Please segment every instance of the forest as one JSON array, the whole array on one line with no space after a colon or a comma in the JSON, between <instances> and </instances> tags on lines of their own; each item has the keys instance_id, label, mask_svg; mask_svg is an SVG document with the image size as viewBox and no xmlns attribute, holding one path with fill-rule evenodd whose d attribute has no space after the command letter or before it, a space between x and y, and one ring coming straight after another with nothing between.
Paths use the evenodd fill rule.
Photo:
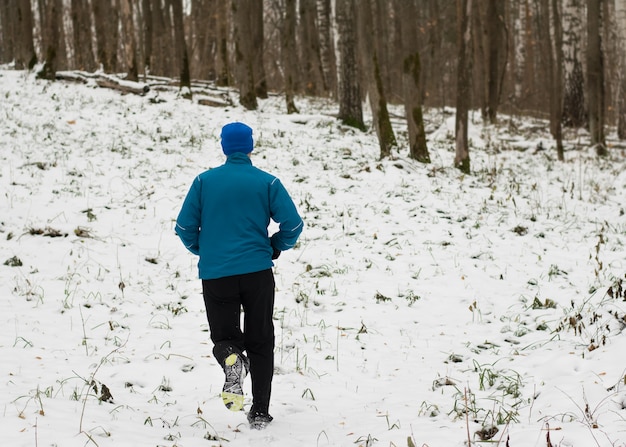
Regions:
<instances>
[{"instance_id":1,"label":"forest","mask_svg":"<svg viewBox=\"0 0 626 447\"><path fill-rule=\"evenodd\" d=\"M257 99L272 94L284 95L286 112L297 112L297 95L331 98L339 103L338 120L364 130L363 106L369 107L380 148L380 158L388 157L398 145L390 121L389 104L404 105L410 157L426 164L430 161L422 108L451 108L456 112L454 166L469 173L468 111L479 111L486 123L497 124L499 114L548 118L558 158L564 160L563 134L568 128L588 130L588 143L601 156L608 154L607 127L614 126L618 139L626 139L626 81L623 75L626 62L626 0L230 0L3 0L0 7L0 63L13 65L14 69L36 69L40 77L53 80L63 78L63 72L101 73L144 84L136 92L141 93L154 84L168 82L177 86L184 98L193 99L195 81L237 89L240 104L251 111L257 108Z\"/></svg>"}]
</instances>

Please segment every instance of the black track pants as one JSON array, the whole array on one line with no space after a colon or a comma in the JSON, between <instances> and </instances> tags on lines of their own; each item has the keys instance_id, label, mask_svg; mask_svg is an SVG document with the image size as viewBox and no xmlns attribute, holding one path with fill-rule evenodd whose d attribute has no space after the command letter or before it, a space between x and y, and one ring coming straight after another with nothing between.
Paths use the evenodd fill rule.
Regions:
<instances>
[{"instance_id":1,"label":"black track pants","mask_svg":"<svg viewBox=\"0 0 626 447\"><path fill-rule=\"evenodd\" d=\"M202 280L203 293L209 324L211 339L214 344L213 354L223 368L225 358L233 352L246 353L250 362L250 372L252 383L253 405L255 409L268 411L271 392L274 364L274 328L272 319L274 303L275 284L272 269L263 271L208 280ZM244 326L241 330L241 311L242 307L244 312Z\"/></svg>"}]
</instances>

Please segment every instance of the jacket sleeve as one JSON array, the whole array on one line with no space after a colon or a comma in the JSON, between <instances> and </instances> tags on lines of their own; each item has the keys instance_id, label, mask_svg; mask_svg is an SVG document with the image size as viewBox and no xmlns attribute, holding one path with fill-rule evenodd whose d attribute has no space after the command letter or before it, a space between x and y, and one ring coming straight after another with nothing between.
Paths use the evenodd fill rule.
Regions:
<instances>
[{"instance_id":1,"label":"jacket sleeve","mask_svg":"<svg viewBox=\"0 0 626 447\"><path fill-rule=\"evenodd\" d=\"M270 185L270 210L272 219L279 224L279 230L270 237L272 248L282 251L288 250L294 246L303 229L304 224L290 196L280 181L276 177Z\"/></svg>"},{"instance_id":2,"label":"jacket sleeve","mask_svg":"<svg viewBox=\"0 0 626 447\"><path fill-rule=\"evenodd\" d=\"M196 177L184 201L176 221L175 231L187 249L195 255L199 255L199 236L201 221L200 203L201 197L201 183L199 177Z\"/></svg>"}]
</instances>

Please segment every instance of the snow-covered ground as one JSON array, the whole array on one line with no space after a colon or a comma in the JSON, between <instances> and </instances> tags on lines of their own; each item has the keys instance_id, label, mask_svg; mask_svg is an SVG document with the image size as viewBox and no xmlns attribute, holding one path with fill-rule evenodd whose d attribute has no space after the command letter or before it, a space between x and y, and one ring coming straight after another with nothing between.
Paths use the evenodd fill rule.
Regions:
<instances>
[{"instance_id":1,"label":"snow-covered ground","mask_svg":"<svg viewBox=\"0 0 626 447\"><path fill-rule=\"evenodd\" d=\"M401 108L391 108L401 149L392 160L378 160L377 137L338 124L334 102L299 98L300 114L287 116L281 96L262 100L258 111L203 106L166 92L139 97L86 85L40 81L25 72L0 71L0 446L249 446L461 446L490 437L490 426L499 428L490 441L499 446L626 446L626 150L615 145L607 159L597 159L583 132L567 134L565 163L558 162L544 121L502 116L499 127L481 125L478 112L472 115L471 176L453 169L453 115L438 110L426 113L432 163L424 166L409 159ZM298 245L276 261L276 369L271 410L275 420L265 431L250 431L243 413L227 412L219 398L224 376L213 358L195 261L173 233L174 220L194 175L224 162L219 143L220 127L236 119L254 127L253 164L281 178L307 224Z\"/></svg>"}]
</instances>

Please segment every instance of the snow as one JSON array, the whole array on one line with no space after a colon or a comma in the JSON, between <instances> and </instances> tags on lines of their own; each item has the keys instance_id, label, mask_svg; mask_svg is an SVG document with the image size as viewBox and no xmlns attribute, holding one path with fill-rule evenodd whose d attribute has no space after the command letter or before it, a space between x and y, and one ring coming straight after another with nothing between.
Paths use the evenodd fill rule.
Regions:
<instances>
[{"instance_id":1,"label":"snow","mask_svg":"<svg viewBox=\"0 0 626 447\"><path fill-rule=\"evenodd\" d=\"M424 166L408 158L401 107L391 109L401 149L392 159L379 160L376 136L340 125L334 117L338 107L329 100L298 98L299 115L286 115L281 96L261 100L258 112L239 107L211 108L159 91L159 101L86 85L42 81L25 72L0 70L0 310L1 444L9 446L352 446L461 446L483 442L477 432L494 424L499 430L490 441L503 446L626 446L626 302L616 286L626 273L626 151L615 143L607 159L597 159L580 132L567 134L565 163L559 163L545 121L502 116L499 126L482 125L478 112L471 114L471 176L454 169L453 114L432 110L426 114L432 163ZM194 175L225 161L218 144L221 126L237 119L254 127L253 164L280 177L307 223L296 249L283 253L276 263L276 365L271 412L275 420L265 431L250 431L243 413L228 412L221 403L222 371L214 362L194 256L187 252L173 232L174 220ZM246 407L250 402L250 383L246 382Z\"/></svg>"}]
</instances>

